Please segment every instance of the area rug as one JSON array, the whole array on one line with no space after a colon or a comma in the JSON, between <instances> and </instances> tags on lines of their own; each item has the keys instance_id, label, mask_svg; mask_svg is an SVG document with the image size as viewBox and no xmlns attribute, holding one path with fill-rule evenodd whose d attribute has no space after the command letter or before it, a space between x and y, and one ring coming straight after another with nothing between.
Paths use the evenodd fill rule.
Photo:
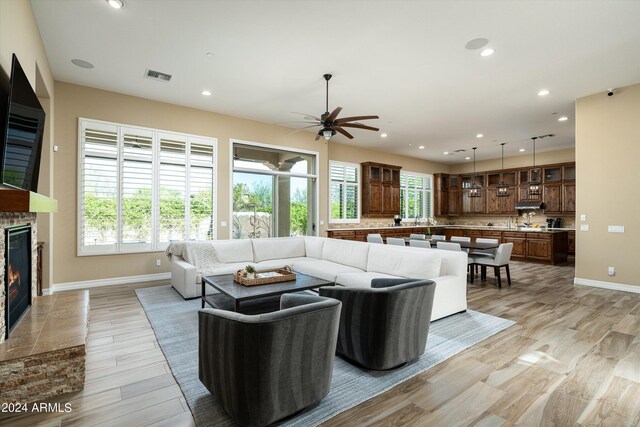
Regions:
<instances>
[{"instance_id":1,"label":"area rug","mask_svg":"<svg viewBox=\"0 0 640 427\"><path fill-rule=\"evenodd\" d=\"M514 324L515 322L470 310L433 322L430 327L425 354L415 362L398 369L382 372L364 370L354 366L339 357L335 359L331 390L321 403L279 423L282 426L315 426L347 410L388 390ZM161 348L190 408L197 426L234 426L233 422L198 379L198 320L197 313L201 306L201 299L185 300L170 286L162 286L137 289L136 293L153 328Z\"/></svg>"}]
</instances>

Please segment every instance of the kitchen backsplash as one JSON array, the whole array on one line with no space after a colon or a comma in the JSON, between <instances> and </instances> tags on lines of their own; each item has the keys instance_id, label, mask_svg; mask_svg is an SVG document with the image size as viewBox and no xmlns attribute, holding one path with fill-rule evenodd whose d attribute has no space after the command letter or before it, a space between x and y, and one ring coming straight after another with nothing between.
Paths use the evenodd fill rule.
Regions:
<instances>
[{"instance_id":1,"label":"kitchen backsplash","mask_svg":"<svg viewBox=\"0 0 640 427\"><path fill-rule=\"evenodd\" d=\"M466 215L458 217L436 217L439 225L466 225L485 226L490 223L495 226L507 226L509 216L475 216ZM361 218L360 223L337 224L331 223L327 224L329 229L366 227L384 227L393 224L393 217L387 218ZM546 226L546 222L547 216L540 210L528 211L529 212L535 212L531 219L531 223L540 225L541 227ZM562 216L562 228L575 228L575 216ZM512 215L513 222L517 217L520 224L525 222L522 216ZM549 215L550 218L556 218L559 216Z\"/></svg>"}]
</instances>

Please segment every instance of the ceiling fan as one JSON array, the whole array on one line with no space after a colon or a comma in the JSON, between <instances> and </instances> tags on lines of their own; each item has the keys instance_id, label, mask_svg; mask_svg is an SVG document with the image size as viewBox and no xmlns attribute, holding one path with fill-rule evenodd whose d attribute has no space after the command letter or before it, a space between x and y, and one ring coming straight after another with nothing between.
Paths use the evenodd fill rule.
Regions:
<instances>
[{"instance_id":1,"label":"ceiling fan","mask_svg":"<svg viewBox=\"0 0 640 427\"><path fill-rule=\"evenodd\" d=\"M289 132L290 133L305 129L316 127L320 127L315 139L316 141L321 137L328 141L335 133L339 133L350 139L354 138L345 128L354 128L375 131L380 129L356 122L360 120L378 119L378 115L358 116L341 118L337 118L343 107L338 107L329 114L328 107L328 91L329 81L333 75L325 73L323 76L326 82L326 111L319 117L314 116L302 113L293 113L303 115L307 121L299 123L307 123L311 125Z\"/></svg>"}]
</instances>

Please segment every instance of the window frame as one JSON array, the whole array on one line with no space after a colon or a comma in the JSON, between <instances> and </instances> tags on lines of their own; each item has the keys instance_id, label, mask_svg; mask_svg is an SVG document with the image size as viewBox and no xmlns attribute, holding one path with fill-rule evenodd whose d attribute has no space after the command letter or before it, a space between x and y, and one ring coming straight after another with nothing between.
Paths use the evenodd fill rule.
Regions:
<instances>
[{"instance_id":1,"label":"window frame","mask_svg":"<svg viewBox=\"0 0 640 427\"><path fill-rule=\"evenodd\" d=\"M433 187L434 183L433 174L420 173L407 171L401 171L401 183L403 175L406 177L408 175L416 177L423 177L423 188L419 190L416 187L414 195L419 191L429 194L427 199L427 194L423 194L423 202L422 211L427 214L423 218L433 217ZM403 223L412 223L417 219L408 217L408 204L404 208L400 205ZM408 183L408 179L405 178L405 186L401 186L400 189L401 194L406 191L407 192L405 198L408 202L408 194L409 190ZM429 188L424 187L425 179L428 179L431 184ZM427 205L426 207L427 200L429 200L429 206L431 206L431 212L426 212Z\"/></svg>"},{"instance_id":2,"label":"window frame","mask_svg":"<svg viewBox=\"0 0 640 427\"><path fill-rule=\"evenodd\" d=\"M159 230L160 218L160 138L173 135L186 140L186 150L189 154L185 158L185 166L188 176L191 165L190 154L188 149L192 141L201 144L211 145L213 158L212 167L212 213L214 226L213 235L213 240L218 239L217 226L217 212L218 178L217 174L218 166L218 139L214 137L204 136L128 124L81 117L78 117L77 158L76 230L77 234L76 256L88 256L162 252L167 248L170 242L161 242ZM84 130L88 124L94 124L100 127L113 127L117 128L116 153L117 172L116 176L117 194L116 204L117 208L116 242L114 244L90 246L84 244L83 215L84 197L84 186L83 167L85 160L85 137ZM124 134L126 129L131 130L138 130L152 133L152 214L151 235L150 242L141 244L123 244L123 237L122 215L123 209L123 192ZM185 190L185 209L189 209L189 196L190 184L187 176ZM188 239L190 230L188 219L185 225L185 235Z\"/></svg>"},{"instance_id":3,"label":"window frame","mask_svg":"<svg viewBox=\"0 0 640 427\"><path fill-rule=\"evenodd\" d=\"M328 197L327 201L328 207L328 222L331 224L356 224L361 222L362 194L362 168L360 164L340 161L336 160L330 160L328 166ZM331 171L332 165L337 165L345 167L352 167L356 169L356 173L358 180L356 184L358 197L359 199L357 203L357 217L352 219L344 218L333 219L331 215L331 186L333 182L337 183L340 181L332 181L331 176ZM340 183L346 186L347 184L354 185L353 183L348 183L346 180L346 173L344 173L345 178ZM346 190L345 192L345 215L346 213Z\"/></svg>"}]
</instances>

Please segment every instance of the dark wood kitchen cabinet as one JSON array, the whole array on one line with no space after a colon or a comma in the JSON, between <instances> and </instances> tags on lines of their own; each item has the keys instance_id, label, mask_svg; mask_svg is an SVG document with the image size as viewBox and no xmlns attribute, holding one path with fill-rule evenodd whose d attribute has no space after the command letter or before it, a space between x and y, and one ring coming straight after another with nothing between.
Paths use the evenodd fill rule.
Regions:
<instances>
[{"instance_id":1,"label":"dark wood kitchen cabinet","mask_svg":"<svg viewBox=\"0 0 640 427\"><path fill-rule=\"evenodd\" d=\"M461 188L461 179L459 175L439 174L434 174L434 211L436 216L456 216L462 214L462 207L461 203L462 199Z\"/></svg>"},{"instance_id":2,"label":"dark wood kitchen cabinet","mask_svg":"<svg viewBox=\"0 0 640 427\"><path fill-rule=\"evenodd\" d=\"M571 183L562 183L562 212L568 213L575 212L576 194L576 186L575 181Z\"/></svg>"},{"instance_id":3,"label":"dark wood kitchen cabinet","mask_svg":"<svg viewBox=\"0 0 640 427\"><path fill-rule=\"evenodd\" d=\"M362 215L369 217L388 217L400 213L400 173L401 167L391 165L369 162L361 163L362 171Z\"/></svg>"},{"instance_id":4,"label":"dark wood kitchen cabinet","mask_svg":"<svg viewBox=\"0 0 640 427\"><path fill-rule=\"evenodd\" d=\"M488 188L486 197L487 203L487 213L492 214L506 214L513 215L517 213L515 208L517 196L517 188L510 187L508 196L497 197L497 188Z\"/></svg>"},{"instance_id":5,"label":"dark wood kitchen cabinet","mask_svg":"<svg viewBox=\"0 0 640 427\"><path fill-rule=\"evenodd\" d=\"M543 200L545 208L544 207L545 214L558 214L562 212L562 200L561 196L562 192L562 184L544 184L543 189Z\"/></svg>"},{"instance_id":6,"label":"dark wood kitchen cabinet","mask_svg":"<svg viewBox=\"0 0 640 427\"><path fill-rule=\"evenodd\" d=\"M462 214L482 214L486 213L485 211L486 199L486 189L480 189L480 197L470 197L469 194L470 190L466 189L467 190L462 190Z\"/></svg>"}]
</instances>

